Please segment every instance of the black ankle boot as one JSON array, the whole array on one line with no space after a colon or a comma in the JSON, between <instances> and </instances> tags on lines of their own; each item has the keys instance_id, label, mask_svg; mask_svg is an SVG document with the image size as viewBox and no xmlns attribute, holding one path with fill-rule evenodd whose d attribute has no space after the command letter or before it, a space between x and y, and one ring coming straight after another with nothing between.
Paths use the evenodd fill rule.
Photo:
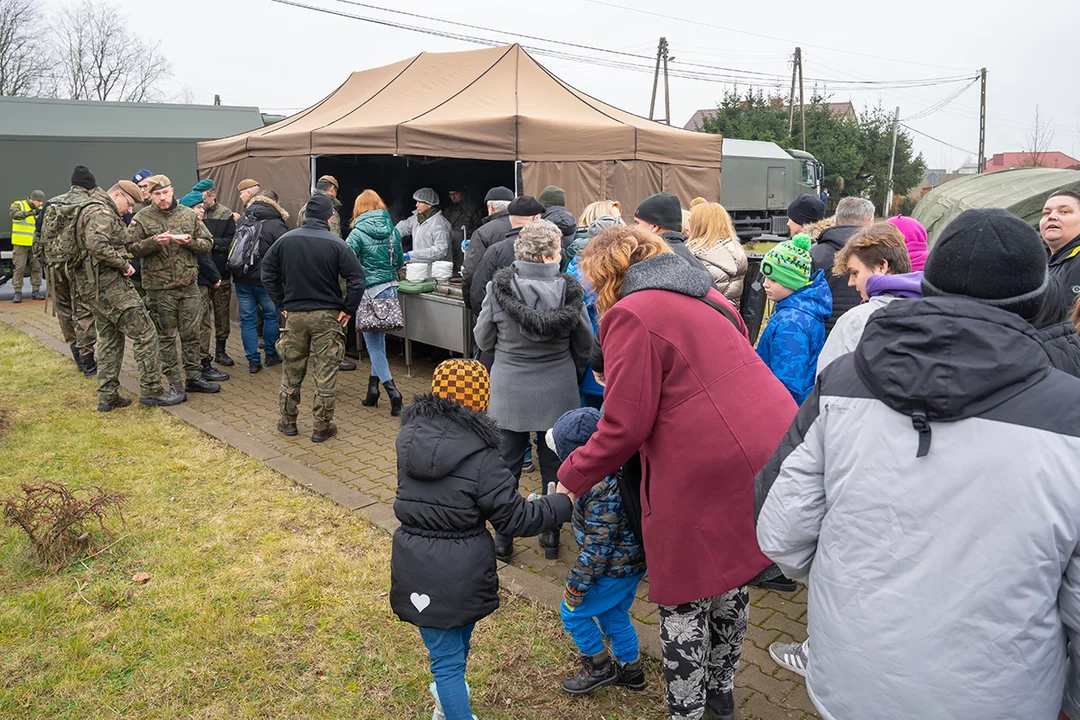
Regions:
<instances>
[{"instance_id":1,"label":"black ankle boot","mask_svg":"<svg viewBox=\"0 0 1080 720\"><path fill-rule=\"evenodd\" d=\"M709 693L706 699L706 705L703 720L735 720L735 707L733 691L728 691L715 694Z\"/></svg>"},{"instance_id":2,"label":"black ankle boot","mask_svg":"<svg viewBox=\"0 0 1080 720\"><path fill-rule=\"evenodd\" d=\"M79 370L82 371L83 369L83 365L80 351L75 344L71 344L69 347L73 358Z\"/></svg>"},{"instance_id":3,"label":"black ankle boot","mask_svg":"<svg viewBox=\"0 0 1080 720\"><path fill-rule=\"evenodd\" d=\"M495 536L495 555L497 559L508 563L513 553L513 548L512 537L496 533Z\"/></svg>"},{"instance_id":4,"label":"black ankle boot","mask_svg":"<svg viewBox=\"0 0 1080 720\"><path fill-rule=\"evenodd\" d=\"M549 560L554 560L558 559L559 553L559 544L560 532L557 530L552 532L546 532L541 534L539 539L540 545L544 551L545 558Z\"/></svg>"},{"instance_id":5,"label":"black ankle boot","mask_svg":"<svg viewBox=\"0 0 1080 720\"><path fill-rule=\"evenodd\" d=\"M577 675L564 681L562 687L568 693L574 695L586 695L601 687L615 684L618 678L616 666L605 650L595 656L581 656L582 668Z\"/></svg>"},{"instance_id":6,"label":"black ankle boot","mask_svg":"<svg viewBox=\"0 0 1080 720\"><path fill-rule=\"evenodd\" d=\"M86 377L92 377L96 375L98 368L94 353L90 352L81 356L81 369Z\"/></svg>"},{"instance_id":7,"label":"black ankle boot","mask_svg":"<svg viewBox=\"0 0 1080 720\"><path fill-rule=\"evenodd\" d=\"M232 366L236 363L228 355L226 351L226 340L217 340L216 345L214 361L223 366Z\"/></svg>"},{"instance_id":8,"label":"black ankle boot","mask_svg":"<svg viewBox=\"0 0 1080 720\"><path fill-rule=\"evenodd\" d=\"M401 415L403 407L403 397L397 389L393 380L383 383L383 386L386 390L391 406L391 416L396 417Z\"/></svg>"},{"instance_id":9,"label":"black ankle boot","mask_svg":"<svg viewBox=\"0 0 1080 720\"><path fill-rule=\"evenodd\" d=\"M640 658L624 664L617 664L617 686L624 687L637 691L644 690L647 685L645 674L642 667Z\"/></svg>"},{"instance_id":10,"label":"black ankle boot","mask_svg":"<svg viewBox=\"0 0 1080 720\"><path fill-rule=\"evenodd\" d=\"M377 407L380 396L379 384L380 385L378 377L372 374L369 378L369 383L366 397L361 402L362 406L369 407Z\"/></svg>"}]
</instances>

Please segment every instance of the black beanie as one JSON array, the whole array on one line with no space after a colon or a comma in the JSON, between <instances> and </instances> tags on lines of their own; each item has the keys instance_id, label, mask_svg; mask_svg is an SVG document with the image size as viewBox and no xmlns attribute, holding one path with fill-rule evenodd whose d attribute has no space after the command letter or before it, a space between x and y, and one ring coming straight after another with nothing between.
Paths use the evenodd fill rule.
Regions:
<instances>
[{"instance_id":1,"label":"black beanie","mask_svg":"<svg viewBox=\"0 0 1080 720\"><path fill-rule=\"evenodd\" d=\"M97 186L96 179L92 172L85 166L79 165L74 168L71 178L71 185L81 187L89 191L94 190Z\"/></svg>"},{"instance_id":2,"label":"black beanie","mask_svg":"<svg viewBox=\"0 0 1080 720\"><path fill-rule=\"evenodd\" d=\"M681 232L683 223L682 218L682 209L679 199L670 193L662 192L648 197L640 203L635 213L635 217L666 230Z\"/></svg>"},{"instance_id":3,"label":"black beanie","mask_svg":"<svg viewBox=\"0 0 1080 720\"><path fill-rule=\"evenodd\" d=\"M1028 320L1038 315L1048 283L1046 250L1038 234L1031 226L1012 213L1001 209L966 210L948 224L935 244L926 262L922 284L924 296L958 295L1013 312Z\"/></svg>"},{"instance_id":4,"label":"black beanie","mask_svg":"<svg viewBox=\"0 0 1080 720\"><path fill-rule=\"evenodd\" d=\"M792 221L800 225L805 225L820 221L825 218L825 204L817 197L803 192L787 207L787 215Z\"/></svg>"},{"instance_id":5,"label":"black beanie","mask_svg":"<svg viewBox=\"0 0 1080 720\"><path fill-rule=\"evenodd\" d=\"M333 202L329 195L322 193L315 193L309 200L306 206L305 213L305 218L327 221L333 216Z\"/></svg>"}]
</instances>

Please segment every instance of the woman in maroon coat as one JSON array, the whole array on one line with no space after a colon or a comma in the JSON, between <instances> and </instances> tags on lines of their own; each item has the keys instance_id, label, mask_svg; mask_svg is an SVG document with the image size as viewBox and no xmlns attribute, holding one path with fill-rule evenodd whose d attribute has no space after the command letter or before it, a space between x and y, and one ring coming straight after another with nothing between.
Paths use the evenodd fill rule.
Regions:
<instances>
[{"instance_id":1,"label":"woman in maroon coat","mask_svg":"<svg viewBox=\"0 0 1080 720\"><path fill-rule=\"evenodd\" d=\"M748 343L745 326L728 301L712 287L709 273L691 268L659 238L638 228L609 228L596 237L582 254L583 270L597 292L606 386L603 417L590 442L569 456L559 471L560 490L581 495L640 451L642 466L642 529L650 580L650 599L660 605L662 646L671 718L694 717L725 718L734 717L733 682L749 615L746 584L771 563L758 549L753 523L754 479L778 445L797 412L796 404ZM727 309L724 314L708 302Z\"/></svg>"}]
</instances>

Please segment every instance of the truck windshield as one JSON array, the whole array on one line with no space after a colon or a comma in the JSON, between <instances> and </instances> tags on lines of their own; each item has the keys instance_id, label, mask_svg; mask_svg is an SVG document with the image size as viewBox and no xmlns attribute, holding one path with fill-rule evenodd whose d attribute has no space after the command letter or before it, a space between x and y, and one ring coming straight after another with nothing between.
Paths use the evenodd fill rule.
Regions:
<instances>
[{"instance_id":1,"label":"truck windshield","mask_svg":"<svg viewBox=\"0 0 1080 720\"><path fill-rule=\"evenodd\" d=\"M810 161L803 161L803 177L802 184L807 186L816 187L817 183L816 172L816 168L814 163Z\"/></svg>"}]
</instances>

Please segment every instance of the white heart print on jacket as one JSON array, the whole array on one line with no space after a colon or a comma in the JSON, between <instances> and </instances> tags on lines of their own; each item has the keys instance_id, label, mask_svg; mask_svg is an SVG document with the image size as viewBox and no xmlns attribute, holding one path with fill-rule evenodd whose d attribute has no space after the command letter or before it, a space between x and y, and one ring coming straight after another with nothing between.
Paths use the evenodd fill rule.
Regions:
<instances>
[{"instance_id":1,"label":"white heart print on jacket","mask_svg":"<svg viewBox=\"0 0 1080 720\"><path fill-rule=\"evenodd\" d=\"M426 594L421 594L413 592L410 596L410 600L419 613L421 613L430 605L431 601L430 597Z\"/></svg>"}]
</instances>

